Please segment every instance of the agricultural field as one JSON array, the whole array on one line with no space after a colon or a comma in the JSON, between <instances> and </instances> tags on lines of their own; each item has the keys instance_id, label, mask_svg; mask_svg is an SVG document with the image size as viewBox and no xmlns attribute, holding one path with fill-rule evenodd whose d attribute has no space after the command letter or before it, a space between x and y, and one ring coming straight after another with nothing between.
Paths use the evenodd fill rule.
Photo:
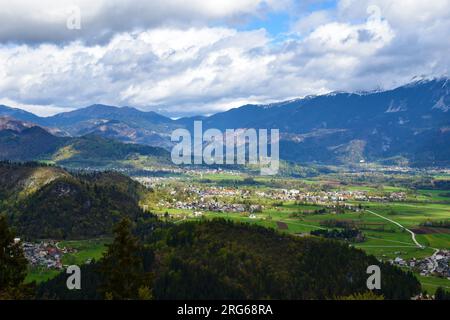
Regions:
<instances>
[{"instance_id":1,"label":"agricultural field","mask_svg":"<svg viewBox=\"0 0 450 320\"><path fill-rule=\"evenodd\" d=\"M100 239L79 240L69 241L64 241L60 242L59 247L67 247L76 250L76 252L63 255L62 259L63 265L79 265L89 263L93 260L99 260L102 256L106 249L106 245L112 241L108 238L102 238Z\"/></svg>"},{"instance_id":2,"label":"agricultural field","mask_svg":"<svg viewBox=\"0 0 450 320\"><path fill-rule=\"evenodd\" d=\"M39 283L44 282L57 276L60 272L59 270L50 269L44 268L32 268L30 267L27 275L25 279L25 283L29 283L34 282Z\"/></svg>"},{"instance_id":3,"label":"agricultural field","mask_svg":"<svg viewBox=\"0 0 450 320\"><path fill-rule=\"evenodd\" d=\"M102 256L106 249L106 245L112 240L109 238L101 238L99 239L76 240L70 241L62 241L58 243L58 247L62 249L65 248L70 248L69 253L63 254L61 260L64 266L71 265L80 265L91 262L94 260L99 260ZM25 282L29 283L34 281L38 283L44 282L57 276L61 271L57 269L51 269L43 267L30 267Z\"/></svg>"},{"instance_id":4,"label":"agricultural field","mask_svg":"<svg viewBox=\"0 0 450 320\"><path fill-rule=\"evenodd\" d=\"M223 218L241 222L256 224L298 236L310 236L310 231L334 229L325 225L329 221L346 223L356 227L364 234L364 241L349 244L375 256L380 260L388 261L400 258L407 261L414 258L419 260L432 256L436 249L450 250L450 228L427 227L426 224L450 220L450 190L432 190L411 188L410 184L420 179L415 176L396 176L390 181L391 176L387 175L377 176L367 179L370 183L346 181L354 178L325 175L305 179L254 177L218 173L198 176L190 179L186 184L200 194L203 202L216 201L230 205L238 203L246 203L246 209L250 205L260 205L262 209L257 211L245 210L241 212L230 212L200 208L180 207L171 204L164 206L148 203L149 210L166 219L179 223L190 220ZM337 201L301 201L290 199L285 200L276 198L271 191L279 189L297 189L302 194L320 194L326 192L340 192L365 193L366 200L348 199L344 202L352 207L339 206ZM431 276L421 276L417 274L429 293L433 292L437 286L450 287L450 280ZM195 193L186 196L174 191L169 183L162 188L171 195L166 198L183 203L188 199L196 199ZM225 191L231 189L238 190L238 195L228 196ZM208 197L208 187L215 191L214 195ZM401 199L389 198L391 194L401 195ZM217 188L224 190L224 195L216 194ZM414 232L417 243L413 239L410 231ZM164 191L160 189L158 194L163 195ZM260 196L261 192L271 196ZM178 186L183 182L177 181Z\"/></svg>"},{"instance_id":5,"label":"agricultural field","mask_svg":"<svg viewBox=\"0 0 450 320\"><path fill-rule=\"evenodd\" d=\"M349 241L349 245L355 247L375 256L380 260L388 261L400 258L406 261L413 259L422 259L432 256L438 248L450 250L450 229L426 226L426 224L450 220L450 190L430 190L410 187L411 181L416 181L418 177L378 175L369 178L350 175L320 175L304 178L250 176L246 173L228 172L197 172L193 171L182 175L164 176L143 183L150 191L142 196L139 204L147 211L158 215L160 219L178 224L193 220L222 218L245 223L256 224L301 237L311 237L311 232L319 230L330 231L336 229L341 230L344 224L360 230L364 237L363 241ZM100 259L111 239L93 239L74 241L60 241L59 246L75 250L64 255L61 260L64 265L81 264ZM417 272L418 277L427 291L431 293L439 286L450 288L450 280L433 276L422 276ZM57 270L32 269L27 277L27 281L44 281L58 274ZM413 239L410 231L414 232L417 243ZM294 190L295 194L288 194Z\"/></svg>"},{"instance_id":6,"label":"agricultural field","mask_svg":"<svg viewBox=\"0 0 450 320\"><path fill-rule=\"evenodd\" d=\"M434 293L438 287L442 287L448 291L450 291L450 282L449 280L436 277L427 277L416 274L416 276L419 280L421 283L424 290L431 294L435 294Z\"/></svg>"}]
</instances>

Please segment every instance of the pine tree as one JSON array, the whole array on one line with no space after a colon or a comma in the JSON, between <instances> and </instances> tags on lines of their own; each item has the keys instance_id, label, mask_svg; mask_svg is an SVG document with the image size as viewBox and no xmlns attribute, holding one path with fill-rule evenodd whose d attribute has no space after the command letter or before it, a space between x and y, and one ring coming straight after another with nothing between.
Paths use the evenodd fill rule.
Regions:
<instances>
[{"instance_id":1,"label":"pine tree","mask_svg":"<svg viewBox=\"0 0 450 320\"><path fill-rule=\"evenodd\" d=\"M31 295L32 285L25 286L23 283L27 273L27 261L24 255L20 242L15 243L13 231L8 226L7 221L5 216L0 216L0 299L20 299L29 297Z\"/></svg>"},{"instance_id":2,"label":"pine tree","mask_svg":"<svg viewBox=\"0 0 450 320\"><path fill-rule=\"evenodd\" d=\"M148 278L144 273L142 253L142 247L137 238L131 233L131 222L128 218L124 218L114 227L114 240L112 244L108 245L108 249L101 262L101 271L104 279L104 283L100 291L109 299L139 299L140 294L139 289L147 286Z\"/></svg>"},{"instance_id":3,"label":"pine tree","mask_svg":"<svg viewBox=\"0 0 450 320\"><path fill-rule=\"evenodd\" d=\"M446 292L443 287L438 287L435 293L435 300L450 300L450 292Z\"/></svg>"}]
</instances>

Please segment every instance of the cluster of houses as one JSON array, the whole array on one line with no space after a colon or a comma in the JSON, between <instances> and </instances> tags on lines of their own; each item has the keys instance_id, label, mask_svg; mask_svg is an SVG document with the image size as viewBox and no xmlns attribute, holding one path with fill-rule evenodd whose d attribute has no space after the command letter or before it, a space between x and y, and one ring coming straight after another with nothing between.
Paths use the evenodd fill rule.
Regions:
<instances>
[{"instance_id":1,"label":"cluster of houses","mask_svg":"<svg viewBox=\"0 0 450 320\"><path fill-rule=\"evenodd\" d=\"M24 254L30 265L37 267L44 267L50 269L61 269L64 267L61 260L63 255L70 252L72 252L75 250L64 248L60 249L58 246L56 241L50 240L42 241L37 243L27 242L22 243ZM20 239L15 240L20 242Z\"/></svg>"},{"instance_id":2,"label":"cluster of houses","mask_svg":"<svg viewBox=\"0 0 450 320\"><path fill-rule=\"evenodd\" d=\"M222 198L225 197L236 197L248 198L251 194L251 190L242 189L230 188L218 186L210 186L201 188L195 185L190 184L185 187L179 190L172 190L169 194L173 196L180 192L184 195L201 198L212 197Z\"/></svg>"},{"instance_id":3,"label":"cluster of houses","mask_svg":"<svg viewBox=\"0 0 450 320\"><path fill-rule=\"evenodd\" d=\"M218 212L243 213L244 212L259 212L264 208L260 205L249 205L238 203L229 203L211 200L206 202L203 198L197 201L186 202L182 201L178 201L170 204L161 200L158 204L159 206L164 207L170 206L172 208L187 210L203 211Z\"/></svg>"},{"instance_id":4,"label":"cluster of houses","mask_svg":"<svg viewBox=\"0 0 450 320\"><path fill-rule=\"evenodd\" d=\"M157 205L160 207L189 210L202 210L216 212L227 212L236 213L249 211L251 212L258 211L260 207L249 208L245 205L234 199L234 203L220 199L232 198L245 199L250 199L254 197L276 201L293 201L330 207L339 207L354 211L360 211L358 207L347 202L352 200L361 201L376 201L380 202L389 201L401 201L406 200L406 193L402 192L397 192L387 193L382 196L372 195L365 191L358 190L352 191L347 190L328 191L306 192L296 189L283 189L255 190L243 188L232 188L220 186L214 186L202 187L193 184L189 184L181 189L172 188L168 193L170 199L161 199Z\"/></svg>"},{"instance_id":5,"label":"cluster of houses","mask_svg":"<svg viewBox=\"0 0 450 320\"><path fill-rule=\"evenodd\" d=\"M249 190L243 189L229 188L217 186L214 186L206 188L201 189L193 186L189 186L189 191L201 197L206 197L210 196L219 197L224 197L235 196L246 197L250 196L251 192Z\"/></svg>"},{"instance_id":6,"label":"cluster of houses","mask_svg":"<svg viewBox=\"0 0 450 320\"><path fill-rule=\"evenodd\" d=\"M167 186L171 182L176 181L182 179L179 177L133 177L133 179L137 181L143 185L148 188L162 187L163 188Z\"/></svg>"},{"instance_id":7,"label":"cluster of houses","mask_svg":"<svg viewBox=\"0 0 450 320\"><path fill-rule=\"evenodd\" d=\"M434 275L441 277L446 278L450 280L450 250L438 250L431 256L424 259L419 259L413 258L408 261L405 260L400 257L396 257L394 260L390 260L391 264L397 265L401 267L408 267L417 271L423 276Z\"/></svg>"},{"instance_id":8,"label":"cluster of houses","mask_svg":"<svg viewBox=\"0 0 450 320\"><path fill-rule=\"evenodd\" d=\"M333 191L306 192L302 192L299 190L293 189L289 190L285 189L276 189L266 192L260 191L255 194L261 197L270 198L275 200L290 201L297 201L325 205L331 202L342 202L350 200L378 202L395 201L402 201L406 200L406 193L402 192L393 192L382 196L376 195L372 195L365 191L358 190L354 191L345 190Z\"/></svg>"},{"instance_id":9,"label":"cluster of houses","mask_svg":"<svg viewBox=\"0 0 450 320\"><path fill-rule=\"evenodd\" d=\"M416 269L420 270L420 274L425 276L432 274L442 277L444 277L450 280L450 251L446 250L440 250L431 256L425 259L417 261L415 265Z\"/></svg>"}]
</instances>

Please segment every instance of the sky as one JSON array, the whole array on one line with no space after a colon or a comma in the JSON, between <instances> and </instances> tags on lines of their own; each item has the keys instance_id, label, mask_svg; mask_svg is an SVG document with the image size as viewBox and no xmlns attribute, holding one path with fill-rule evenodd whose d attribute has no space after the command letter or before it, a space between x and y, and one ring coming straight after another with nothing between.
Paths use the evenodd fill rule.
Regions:
<instances>
[{"instance_id":1,"label":"sky","mask_svg":"<svg viewBox=\"0 0 450 320\"><path fill-rule=\"evenodd\" d=\"M119 106L130 106L147 111L154 111L173 117L202 114L207 115L250 103L263 104L337 91L363 91L395 88L421 77L430 78L448 76L450 67L450 0L163 0L159 1L131 0L0 0L0 104L16 107L44 116L75 109L98 103Z\"/></svg>"}]
</instances>

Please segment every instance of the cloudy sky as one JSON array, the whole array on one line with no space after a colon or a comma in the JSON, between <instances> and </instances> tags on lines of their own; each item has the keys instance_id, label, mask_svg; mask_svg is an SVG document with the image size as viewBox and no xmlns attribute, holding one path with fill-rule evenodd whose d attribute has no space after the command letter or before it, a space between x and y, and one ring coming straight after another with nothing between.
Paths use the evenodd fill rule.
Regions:
<instances>
[{"instance_id":1,"label":"cloudy sky","mask_svg":"<svg viewBox=\"0 0 450 320\"><path fill-rule=\"evenodd\" d=\"M450 0L163 0L159 1L119 0L0 0L0 104L18 107L44 116L97 103L136 107L142 110L153 110L173 117L196 114L209 114L249 103L265 103L336 91L354 91L392 88L409 82L415 77L433 77L448 76L450 67Z\"/></svg>"}]
</instances>

